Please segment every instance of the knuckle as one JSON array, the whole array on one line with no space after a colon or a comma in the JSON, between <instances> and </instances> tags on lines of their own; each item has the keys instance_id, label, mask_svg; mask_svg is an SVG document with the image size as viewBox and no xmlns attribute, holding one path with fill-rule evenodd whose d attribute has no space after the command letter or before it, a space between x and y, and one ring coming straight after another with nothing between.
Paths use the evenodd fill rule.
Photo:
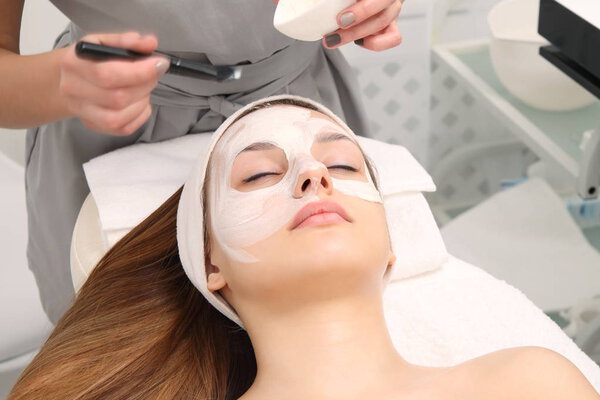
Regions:
<instances>
[{"instance_id":1,"label":"knuckle","mask_svg":"<svg viewBox=\"0 0 600 400\"><path fill-rule=\"evenodd\" d=\"M112 45L116 47L127 48L131 46L136 41L137 37L131 32L128 32L124 33L116 34L112 39Z\"/></svg>"},{"instance_id":2,"label":"knuckle","mask_svg":"<svg viewBox=\"0 0 600 400\"><path fill-rule=\"evenodd\" d=\"M104 65L99 65L94 68L94 70L92 74L93 78L97 85L101 87L108 88L112 86L113 78L110 70Z\"/></svg>"},{"instance_id":3,"label":"knuckle","mask_svg":"<svg viewBox=\"0 0 600 400\"><path fill-rule=\"evenodd\" d=\"M115 131L119 128L121 127L121 121L117 113L113 113L109 112L104 115L101 119L101 124L107 129L111 131Z\"/></svg>"},{"instance_id":4,"label":"knuckle","mask_svg":"<svg viewBox=\"0 0 600 400\"><path fill-rule=\"evenodd\" d=\"M388 21L388 25L393 22L396 21L400 13L401 9L401 4L399 1L395 1L392 5L385 10L384 10L383 14L385 14L386 18Z\"/></svg>"},{"instance_id":5,"label":"knuckle","mask_svg":"<svg viewBox=\"0 0 600 400\"><path fill-rule=\"evenodd\" d=\"M358 8L360 13L366 18L375 14L377 11L375 4L371 1L364 1L359 3L359 7Z\"/></svg>"},{"instance_id":6,"label":"knuckle","mask_svg":"<svg viewBox=\"0 0 600 400\"><path fill-rule=\"evenodd\" d=\"M117 128L113 130L112 131L111 133L115 136L124 136L128 135L124 132L124 128Z\"/></svg>"},{"instance_id":7,"label":"knuckle","mask_svg":"<svg viewBox=\"0 0 600 400\"><path fill-rule=\"evenodd\" d=\"M377 29L378 32L386 28L390 23L390 17L386 12L382 12L375 17L375 22Z\"/></svg>"},{"instance_id":8,"label":"knuckle","mask_svg":"<svg viewBox=\"0 0 600 400\"><path fill-rule=\"evenodd\" d=\"M134 42L138 41L141 37L141 35L139 32L135 31L127 31L129 32L125 32L122 37L123 40L129 42Z\"/></svg>"},{"instance_id":9,"label":"knuckle","mask_svg":"<svg viewBox=\"0 0 600 400\"><path fill-rule=\"evenodd\" d=\"M140 36L137 32L133 31L128 31L119 35L119 38L125 40L131 40L138 39Z\"/></svg>"},{"instance_id":10,"label":"knuckle","mask_svg":"<svg viewBox=\"0 0 600 400\"><path fill-rule=\"evenodd\" d=\"M81 39L82 41L91 42L97 43L99 38L99 35L95 34L90 34L83 36Z\"/></svg>"},{"instance_id":11,"label":"knuckle","mask_svg":"<svg viewBox=\"0 0 600 400\"><path fill-rule=\"evenodd\" d=\"M73 85L70 84L68 80L64 79L60 79L58 89L60 94L67 97L71 96L73 93Z\"/></svg>"},{"instance_id":12,"label":"knuckle","mask_svg":"<svg viewBox=\"0 0 600 400\"><path fill-rule=\"evenodd\" d=\"M117 109L122 109L129 105L131 101L129 94L126 90L120 89L115 89L111 94L110 98L111 106Z\"/></svg>"},{"instance_id":13,"label":"knuckle","mask_svg":"<svg viewBox=\"0 0 600 400\"><path fill-rule=\"evenodd\" d=\"M83 119L81 120L84 125L84 126L93 131L97 131L98 129L96 125L92 122L91 121L86 119Z\"/></svg>"},{"instance_id":14,"label":"knuckle","mask_svg":"<svg viewBox=\"0 0 600 400\"><path fill-rule=\"evenodd\" d=\"M128 125L127 125L121 129L120 129L118 133L123 136L128 136L135 132L136 128L136 125L134 124L130 124Z\"/></svg>"},{"instance_id":15,"label":"knuckle","mask_svg":"<svg viewBox=\"0 0 600 400\"><path fill-rule=\"evenodd\" d=\"M145 119L140 119L142 120L135 120L132 122L126 125L121 129L121 133L128 136L134 133L145 121Z\"/></svg>"},{"instance_id":16,"label":"knuckle","mask_svg":"<svg viewBox=\"0 0 600 400\"><path fill-rule=\"evenodd\" d=\"M66 69L69 70L73 69L76 64L77 60L77 58L75 55L74 51L68 51L62 58L60 64L62 69Z\"/></svg>"},{"instance_id":17,"label":"knuckle","mask_svg":"<svg viewBox=\"0 0 600 400\"><path fill-rule=\"evenodd\" d=\"M144 110L143 116L144 114L143 121L144 122L145 122L151 117L152 113L152 109L150 104L147 104Z\"/></svg>"}]
</instances>

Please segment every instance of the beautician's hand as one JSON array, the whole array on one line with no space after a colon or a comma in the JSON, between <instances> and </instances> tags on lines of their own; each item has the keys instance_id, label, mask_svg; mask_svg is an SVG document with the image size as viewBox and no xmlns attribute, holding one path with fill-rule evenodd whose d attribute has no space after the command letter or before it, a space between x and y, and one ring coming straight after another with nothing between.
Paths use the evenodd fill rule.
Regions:
<instances>
[{"instance_id":1,"label":"beautician's hand","mask_svg":"<svg viewBox=\"0 0 600 400\"><path fill-rule=\"evenodd\" d=\"M339 13L337 18L340 29L324 37L323 42L326 47L331 48L335 48L353 41L357 44L365 48L376 51L385 50L399 45L402 41L402 37L396 22L402 7L403 0L358 0L356 3Z\"/></svg>"},{"instance_id":2,"label":"beautician's hand","mask_svg":"<svg viewBox=\"0 0 600 400\"><path fill-rule=\"evenodd\" d=\"M124 60L96 61L86 60L76 57L73 44L61 60L59 93L66 99L69 111L81 119L86 126L95 131L119 136L130 135L148 120L151 114L150 93L156 85L160 76L169 68L169 62L162 58L156 57L135 61ZM156 37L149 35L142 36L134 32L119 34L96 34L83 37L84 41L128 49L144 53L152 53L158 45Z\"/></svg>"}]
</instances>

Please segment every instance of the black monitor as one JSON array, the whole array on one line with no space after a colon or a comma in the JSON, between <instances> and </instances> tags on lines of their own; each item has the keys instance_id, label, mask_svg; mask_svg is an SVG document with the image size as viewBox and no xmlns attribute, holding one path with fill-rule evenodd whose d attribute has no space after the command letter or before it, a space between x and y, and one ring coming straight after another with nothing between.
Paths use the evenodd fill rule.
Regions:
<instances>
[{"instance_id":1,"label":"black monitor","mask_svg":"<svg viewBox=\"0 0 600 400\"><path fill-rule=\"evenodd\" d=\"M540 0L540 7L538 32L552 44L540 48L540 54L600 99L600 26L596 25L600 19L600 6L597 0Z\"/></svg>"}]
</instances>

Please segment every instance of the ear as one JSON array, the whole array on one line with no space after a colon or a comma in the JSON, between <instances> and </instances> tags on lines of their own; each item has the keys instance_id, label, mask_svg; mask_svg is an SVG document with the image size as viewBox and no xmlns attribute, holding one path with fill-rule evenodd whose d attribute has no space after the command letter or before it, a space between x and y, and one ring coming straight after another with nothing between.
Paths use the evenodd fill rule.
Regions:
<instances>
[{"instance_id":1,"label":"ear","mask_svg":"<svg viewBox=\"0 0 600 400\"><path fill-rule=\"evenodd\" d=\"M219 290L226 286L227 283L222 272L221 272L219 268L211 263L207 267L207 287L212 293Z\"/></svg>"}]
</instances>

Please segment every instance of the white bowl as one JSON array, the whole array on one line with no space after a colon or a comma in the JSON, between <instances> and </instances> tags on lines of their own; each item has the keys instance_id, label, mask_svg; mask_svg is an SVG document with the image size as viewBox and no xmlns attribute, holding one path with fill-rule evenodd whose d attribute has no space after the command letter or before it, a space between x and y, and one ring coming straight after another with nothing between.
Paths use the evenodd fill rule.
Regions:
<instances>
[{"instance_id":1,"label":"white bowl","mask_svg":"<svg viewBox=\"0 0 600 400\"><path fill-rule=\"evenodd\" d=\"M547 111L568 111L586 106L594 102L596 98L564 73L545 59L539 53L539 48L550 43L537 33L537 27L539 15L539 0L505 0L494 6L488 15L488 23L492 33L492 38L490 44L490 54L494 68L500 80L512 94L530 106Z\"/></svg>"},{"instance_id":2,"label":"white bowl","mask_svg":"<svg viewBox=\"0 0 600 400\"><path fill-rule=\"evenodd\" d=\"M336 31L339 27L337 21L337 15L343 10L353 4L356 0L280 0L276 9L273 22L275 28L282 33L294 39L306 41L314 41L319 40L326 34Z\"/></svg>"}]
</instances>

